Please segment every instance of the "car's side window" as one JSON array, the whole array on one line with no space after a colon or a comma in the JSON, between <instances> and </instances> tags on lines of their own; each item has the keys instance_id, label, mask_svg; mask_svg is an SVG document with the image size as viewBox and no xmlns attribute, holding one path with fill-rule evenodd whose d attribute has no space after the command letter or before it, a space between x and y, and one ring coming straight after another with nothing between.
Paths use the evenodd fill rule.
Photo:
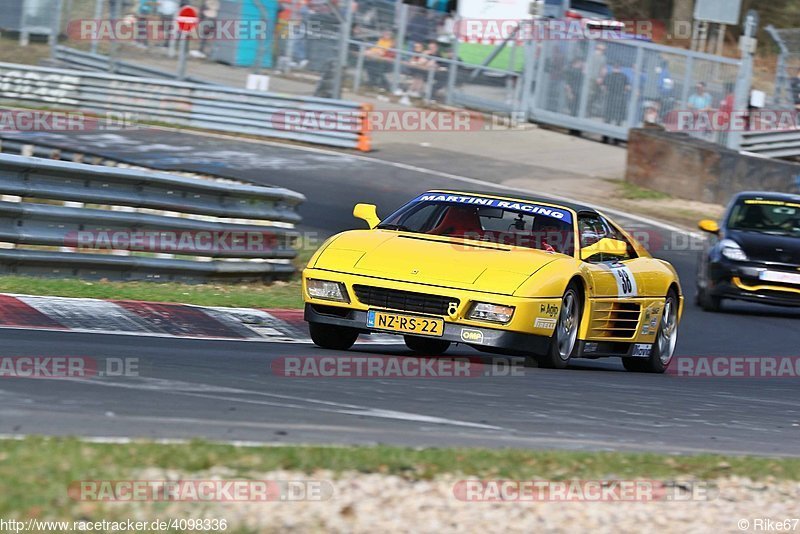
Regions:
<instances>
[{"instance_id":1,"label":"car's side window","mask_svg":"<svg viewBox=\"0 0 800 534\"><path fill-rule=\"evenodd\" d=\"M599 263L607 261L623 261L636 257L635 249L622 233L600 215L593 213L581 213L578 218L578 228L579 232L581 249L588 247L605 238L621 241L627 244L625 255L615 255L611 256L602 254L598 254L593 256L587 260L593 263Z\"/></svg>"},{"instance_id":2,"label":"car's side window","mask_svg":"<svg viewBox=\"0 0 800 534\"><path fill-rule=\"evenodd\" d=\"M607 228L600 216L595 214L580 214L578 220L578 226L580 238L580 244L581 248L585 248L596 243L607 236Z\"/></svg>"}]
</instances>

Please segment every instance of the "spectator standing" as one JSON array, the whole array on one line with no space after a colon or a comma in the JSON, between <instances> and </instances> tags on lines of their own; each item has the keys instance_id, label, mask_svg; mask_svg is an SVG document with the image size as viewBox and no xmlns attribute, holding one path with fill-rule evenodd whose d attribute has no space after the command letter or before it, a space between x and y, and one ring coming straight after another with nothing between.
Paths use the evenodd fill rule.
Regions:
<instances>
[{"instance_id":1,"label":"spectator standing","mask_svg":"<svg viewBox=\"0 0 800 534\"><path fill-rule=\"evenodd\" d=\"M619 64L614 64L612 70L605 76L603 84L606 90L606 100L604 117L607 123L621 126L625 119L626 105L630 88L628 77L623 73Z\"/></svg>"},{"instance_id":2,"label":"spectator standing","mask_svg":"<svg viewBox=\"0 0 800 534\"><path fill-rule=\"evenodd\" d=\"M564 87L566 98L565 102L566 106L566 112L570 115L575 116L578 114L578 110L580 99L580 92L583 82L584 77L583 66L583 61L577 57L573 59L571 66L567 70L564 77Z\"/></svg>"},{"instance_id":3,"label":"spectator standing","mask_svg":"<svg viewBox=\"0 0 800 534\"><path fill-rule=\"evenodd\" d=\"M702 111L711 109L712 103L712 96L707 91L705 82L698 82L695 88L695 92L688 98L687 107L694 112Z\"/></svg>"}]
</instances>

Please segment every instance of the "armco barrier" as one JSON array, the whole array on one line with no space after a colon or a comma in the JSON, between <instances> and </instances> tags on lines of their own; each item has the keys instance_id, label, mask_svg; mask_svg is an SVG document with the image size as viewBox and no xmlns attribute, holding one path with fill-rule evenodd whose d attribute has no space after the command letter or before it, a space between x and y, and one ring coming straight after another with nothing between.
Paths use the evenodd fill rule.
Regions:
<instances>
[{"instance_id":1,"label":"armco barrier","mask_svg":"<svg viewBox=\"0 0 800 534\"><path fill-rule=\"evenodd\" d=\"M100 73L0 63L0 99L36 106L81 110L99 113L127 114L130 121L153 121L217 131L231 132L367 151L371 148L365 116L368 106L356 102L274 93L251 91L229 87ZM328 121L312 120L327 113L335 113L338 120ZM297 121L298 117L313 119Z\"/></svg>"},{"instance_id":2,"label":"armco barrier","mask_svg":"<svg viewBox=\"0 0 800 534\"><path fill-rule=\"evenodd\" d=\"M198 281L210 279L245 280L286 279L295 272L290 260L294 257L292 224L301 221L295 209L304 199L304 195L284 189L178 177L173 175L0 154L0 272L7 273L130 280L181 281ZM88 245L82 248L79 236L111 235L115 233L184 236L230 236L234 234L259 237L259 247L211 246L206 248L130 249Z\"/></svg>"},{"instance_id":3,"label":"armco barrier","mask_svg":"<svg viewBox=\"0 0 800 534\"><path fill-rule=\"evenodd\" d=\"M121 60L112 60L109 56L82 51L70 47L56 46L55 59L66 67L82 70L104 72L115 74L151 78L177 79L176 73L139 65ZM192 77L186 77L185 80L192 83L214 85L208 81Z\"/></svg>"}]
</instances>

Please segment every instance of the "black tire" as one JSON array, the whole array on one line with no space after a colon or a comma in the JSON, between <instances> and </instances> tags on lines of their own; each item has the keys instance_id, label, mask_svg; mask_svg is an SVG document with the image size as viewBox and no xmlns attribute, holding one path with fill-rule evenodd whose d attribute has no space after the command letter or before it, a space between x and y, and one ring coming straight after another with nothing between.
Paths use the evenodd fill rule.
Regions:
<instances>
[{"instance_id":1,"label":"black tire","mask_svg":"<svg viewBox=\"0 0 800 534\"><path fill-rule=\"evenodd\" d=\"M719 312L721 308L722 299L719 297L711 295L704 289L697 287L697 303L705 312Z\"/></svg>"},{"instance_id":2,"label":"black tire","mask_svg":"<svg viewBox=\"0 0 800 534\"><path fill-rule=\"evenodd\" d=\"M336 350L346 350L352 347L359 335L358 331L350 328L320 323L309 322L309 331L312 341L318 346L325 349Z\"/></svg>"},{"instance_id":3,"label":"black tire","mask_svg":"<svg viewBox=\"0 0 800 534\"><path fill-rule=\"evenodd\" d=\"M415 336L404 336L404 340L407 347L414 352L420 355L427 356L436 356L446 353L452 342L439 339L427 338Z\"/></svg>"},{"instance_id":4,"label":"black tire","mask_svg":"<svg viewBox=\"0 0 800 534\"><path fill-rule=\"evenodd\" d=\"M671 289L665 299L664 309L654 344L649 357L645 359L633 358L622 358L623 365L627 371L662 374L667 370L674 354L675 345L677 341L678 315L679 299L676 291Z\"/></svg>"},{"instance_id":5,"label":"black tire","mask_svg":"<svg viewBox=\"0 0 800 534\"><path fill-rule=\"evenodd\" d=\"M577 283L573 282L567 287L562 298L560 311L555 330L553 334L547 354L534 356L539 368L562 369L567 367L571 358L577 355L579 342L578 337L583 309L583 301L582 292Z\"/></svg>"}]
</instances>

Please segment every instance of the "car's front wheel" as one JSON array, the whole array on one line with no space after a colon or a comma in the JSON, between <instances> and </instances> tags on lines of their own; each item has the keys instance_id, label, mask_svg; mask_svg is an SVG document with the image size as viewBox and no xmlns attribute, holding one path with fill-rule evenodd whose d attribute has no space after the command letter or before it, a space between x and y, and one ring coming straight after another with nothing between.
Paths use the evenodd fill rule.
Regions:
<instances>
[{"instance_id":1,"label":"car's front wheel","mask_svg":"<svg viewBox=\"0 0 800 534\"><path fill-rule=\"evenodd\" d=\"M540 367L559 369L566 368L570 359L578 352L578 336L583 308L581 294L577 285L573 282L569 285L562 298L560 312L547 354L533 357Z\"/></svg>"},{"instance_id":2,"label":"car's front wheel","mask_svg":"<svg viewBox=\"0 0 800 534\"><path fill-rule=\"evenodd\" d=\"M338 350L347 350L354 344L359 334L358 331L350 328L320 323L309 322L309 331L312 341L318 346L325 349Z\"/></svg>"},{"instance_id":3,"label":"car's front wheel","mask_svg":"<svg viewBox=\"0 0 800 534\"><path fill-rule=\"evenodd\" d=\"M698 287L697 290L697 303L704 311L711 312L716 312L720 311L722 299L719 297L711 295L708 291L709 290Z\"/></svg>"},{"instance_id":4,"label":"car's front wheel","mask_svg":"<svg viewBox=\"0 0 800 534\"><path fill-rule=\"evenodd\" d=\"M437 356L446 352L452 343L444 340L430 338L426 338L415 336L404 336L404 340L407 347L411 350L420 355L429 356Z\"/></svg>"},{"instance_id":5,"label":"car's front wheel","mask_svg":"<svg viewBox=\"0 0 800 534\"><path fill-rule=\"evenodd\" d=\"M653 347L648 359L623 358L623 364L626 370L636 372L665 373L673 357L677 341L679 297L673 288L666 297L662 317Z\"/></svg>"}]
</instances>

